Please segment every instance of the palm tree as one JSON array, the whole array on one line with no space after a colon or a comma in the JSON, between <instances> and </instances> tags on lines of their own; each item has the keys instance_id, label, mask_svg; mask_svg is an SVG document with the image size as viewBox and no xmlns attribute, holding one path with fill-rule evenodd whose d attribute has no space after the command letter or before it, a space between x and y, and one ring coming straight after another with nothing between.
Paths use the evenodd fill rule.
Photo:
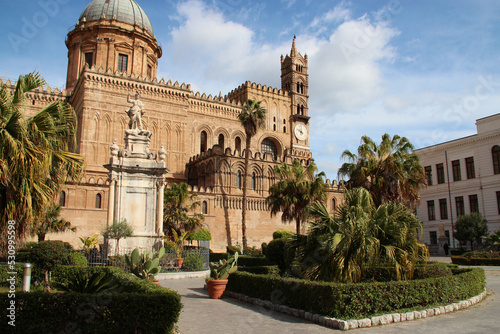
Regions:
<instances>
[{"instance_id":1,"label":"palm tree","mask_svg":"<svg viewBox=\"0 0 500 334\"><path fill-rule=\"evenodd\" d=\"M342 158L349 160L341 166L338 172L340 178L348 177L347 186L349 190L358 187L362 187L368 190L372 195L377 206L386 201L395 201L407 204L414 208L419 203L419 190L426 185L425 174L418 157L413 151L414 147L407 138L396 135L391 138L388 134L383 134L380 146L367 136L362 136L357 155L347 150L342 153Z\"/></svg>"},{"instance_id":2,"label":"palm tree","mask_svg":"<svg viewBox=\"0 0 500 334\"><path fill-rule=\"evenodd\" d=\"M316 201L320 201L326 199L326 186L324 179L326 176L324 172L316 174L317 170L316 164L312 163L305 167L297 160L294 160L292 166L285 163L275 166L274 173L281 179L269 188L269 195L266 199L271 209L271 215L274 215L281 211L282 213L282 221L286 222L295 220L296 224L296 234L300 236L301 222L307 217L308 208Z\"/></svg>"},{"instance_id":3,"label":"palm tree","mask_svg":"<svg viewBox=\"0 0 500 334\"><path fill-rule=\"evenodd\" d=\"M200 227L204 219L204 214L194 213L189 216L188 212L193 210L200 205L200 201L196 201L197 195L196 193L190 193L188 189L188 184L184 183L177 184L173 183L170 189L165 189L164 194L164 231L166 235L173 237L173 230L179 235L186 231L191 232Z\"/></svg>"},{"instance_id":4,"label":"palm tree","mask_svg":"<svg viewBox=\"0 0 500 334\"><path fill-rule=\"evenodd\" d=\"M418 234L422 229L422 225L416 216L404 204L393 202L387 202L377 208L371 195L365 188L355 188L345 194L344 202L337 210L335 217L331 217L323 203L315 203L311 210L311 215L316 218L311 223L308 236L308 242L301 254L302 259L311 258L311 254L322 254L321 258L316 257L316 261L302 261L309 264L305 269L306 276L314 280L349 282L358 282L363 279L369 269L379 266L384 266L394 272L397 279L411 279L416 261L428 259L428 252L426 246L420 243L417 238Z\"/></svg>"},{"instance_id":5,"label":"palm tree","mask_svg":"<svg viewBox=\"0 0 500 334\"><path fill-rule=\"evenodd\" d=\"M66 102L61 100L55 101L45 107L35 115L27 118L22 109L25 98L25 93L42 86L46 83L39 74L35 72L24 76L20 76L12 95L10 87L2 86L0 90L0 222L0 249L5 249L6 235L7 230L6 225L8 221L15 221L16 238L22 240L31 229L34 217L41 217L52 203L61 186L67 178L78 181L83 171L84 161L80 155L72 153L76 147L76 137L77 119L73 108Z\"/></svg>"},{"instance_id":6,"label":"palm tree","mask_svg":"<svg viewBox=\"0 0 500 334\"><path fill-rule=\"evenodd\" d=\"M245 105L243 105L242 110L238 117L245 130L246 139L245 160L244 166L243 187L242 223L242 230L243 248L247 248L246 223L247 195L247 184L249 160L250 155L251 139L257 132L259 128L264 126L265 117L267 112L265 108L260 105L261 102L248 99Z\"/></svg>"},{"instance_id":7,"label":"palm tree","mask_svg":"<svg viewBox=\"0 0 500 334\"><path fill-rule=\"evenodd\" d=\"M59 218L61 211L62 207L60 205L52 204L48 209L45 214L41 220L35 220L34 226L31 232L31 236L37 235L39 241L37 242L44 241L47 233L58 233L62 232L71 231L76 232L76 227L72 226L71 223L63 218Z\"/></svg>"}]
</instances>

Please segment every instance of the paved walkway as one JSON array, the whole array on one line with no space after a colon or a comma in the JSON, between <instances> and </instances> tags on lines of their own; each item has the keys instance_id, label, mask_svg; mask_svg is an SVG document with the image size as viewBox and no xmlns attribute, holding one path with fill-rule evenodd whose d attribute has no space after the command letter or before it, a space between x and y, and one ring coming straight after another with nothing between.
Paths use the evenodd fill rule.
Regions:
<instances>
[{"instance_id":1,"label":"paved walkway","mask_svg":"<svg viewBox=\"0 0 500 334\"><path fill-rule=\"evenodd\" d=\"M248 334L315 333L331 333L335 330L317 325L307 321L245 303L226 297L221 300L209 300L207 291L203 289L205 279L195 278L193 279L171 280L162 280L160 285L178 291L181 296L184 305L178 324L179 333L184 334L194 333L205 334L219 333ZM487 275L487 286L491 293L483 302L466 310L424 319L372 328L351 330L350 333L370 331L370 333L426 333L452 334L461 333L500 333L500 322L498 318L498 310L500 310L500 267L483 267ZM449 262L449 258L443 260Z\"/></svg>"}]
</instances>

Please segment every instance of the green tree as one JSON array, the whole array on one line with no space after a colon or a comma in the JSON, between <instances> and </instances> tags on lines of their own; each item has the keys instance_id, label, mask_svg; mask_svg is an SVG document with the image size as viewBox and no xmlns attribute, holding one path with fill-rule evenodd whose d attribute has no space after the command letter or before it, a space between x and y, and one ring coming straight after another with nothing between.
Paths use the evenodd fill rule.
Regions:
<instances>
[{"instance_id":1,"label":"green tree","mask_svg":"<svg viewBox=\"0 0 500 334\"><path fill-rule=\"evenodd\" d=\"M201 227L204 218L203 214L196 213L188 214L196 209L201 203L195 199L199 196L195 193L190 193L188 189L188 185L184 183L177 184L173 183L170 189L165 189L164 194L164 233L171 238L173 238L173 229L179 235L186 231L191 232Z\"/></svg>"},{"instance_id":2,"label":"green tree","mask_svg":"<svg viewBox=\"0 0 500 334\"><path fill-rule=\"evenodd\" d=\"M387 134L383 134L381 144L376 144L369 136L363 136L356 155L348 150L342 152L342 158L349 160L342 165L338 172L339 178L348 178L346 184L348 189L362 187L368 190L372 195L377 206L388 200L408 204L413 208L419 203L419 192L426 184L425 174L418 157L413 151L414 147L407 138L396 135L392 138Z\"/></svg>"},{"instance_id":3,"label":"green tree","mask_svg":"<svg viewBox=\"0 0 500 334\"><path fill-rule=\"evenodd\" d=\"M21 241L31 229L34 217L41 217L53 202L55 195L59 193L60 187L67 178L78 180L82 173L84 161L80 155L73 153L76 147L76 137L77 119L73 108L63 100L57 100L44 107L32 117L27 117L24 110L25 100L25 94L31 90L44 86L45 82L39 73L34 72L20 77L13 92L4 85L0 88L0 249L5 249L7 239L6 235L7 231L6 225L8 221L15 221L16 238Z\"/></svg>"},{"instance_id":4,"label":"green tree","mask_svg":"<svg viewBox=\"0 0 500 334\"><path fill-rule=\"evenodd\" d=\"M247 200L247 185L249 161L250 154L251 140L256 134L260 127L264 127L265 118L267 112L265 108L260 105L262 101L256 101L248 99L246 103L243 105L242 110L238 117L244 129L246 137L245 140L245 157L243 179L243 194L242 217L242 232L243 248L247 248L246 222Z\"/></svg>"},{"instance_id":5,"label":"green tree","mask_svg":"<svg viewBox=\"0 0 500 334\"><path fill-rule=\"evenodd\" d=\"M486 237L486 245L488 249L495 249L498 251L500 248L500 230L495 231L497 232L491 234Z\"/></svg>"},{"instance_id":6,"label":"green tree","mask_svg":"<svg viewBox=\"0 0 500 334\"><path fill-rule=\"evenodd\" d=\"M325 176L324 172L317 174L317 168L315 164L311 163L305 168L298 160L294 160L291 166L285 163L275 166L274 173L279 177L279 181L269 188L269 195L266 199L271 211L271 215L275 215L279 212L283 212L281 218L283 222L287 222L295 220L296 226L296 234L300 236L301 223L306 219L309 207L316 201L321 201L326 199L326 185L324 180Z\"/></svg>"},{"instance_id":7,"label":"green tree","mask_svg":"<svg viewBox=\"0 0 500 334\"><path fill-rule=\"evenodd\" d=\"M481 238L487 235L488 230L487 225L487 221L483 219L481 213L472 213L469 215L463 215L459 216L454 226L454 236L457 240L465 242L469 241L471 246L471 250L473 250L473 242L481 243Z\"/></svg>"},{"instance_id":8,"label":"green tree","mask_svg":"<svg viewBox=\"0 0 500 334\"><path fill-rule=\"evenodd\" d=\"M31 233L32 236L38 236L38 242L44 241L47 233L57 233L69 231L76 232L76 227L72 226L71 223L63 218L59 218L61 211L62 207L60 205L52 204L48 209L41 219L36 219Z\"/></svg>"},{"instance_id":9,"label":"green tree","mask_svg":"<svg viewBox=\"0 0 500 334\"><path fill-rule=\"evenodd\" d=\"M63 263L67 258L68 252L66 247L62 241L43 241L34 245L31 251L31 258L35 265L39 268L44 271L45 290L50 292L51 274L54 267Z\"/></svg>"},{"instance_id":10,"label":"green tree","mask_svg":"<svg viewBox=\"0 0 500 334\"><path fill-rule=\"evenodd\" d=\"M116 239L116 255L118 255L119 249L119 243L120 239L129 237L133 235L133 227L127 223L126 219L122 219L121 221L113 221L112 225L109 225L104 228L101 233L105 238L112 239Z\"/></svg>"},{"instance_id":11,"label":"green tree","mask_svg":"<svg viewBox=\"0 0 500 334\"><path fill-rule=\"evenodd\" d=\"M408 207L400 203L388 202L377 207L370 193L365 188L356 188L346 193L343 204L338 208L334 218L329 214L324 204L316 202L311 210L311 215L316 218L311 222L307 243L300 256L304 262L308 264L304 270L309 279L345 282L358 282L362 280L369 270L377 266L385 266L393 272L398 279L408 279L412 277L416 262L428 258L427 247L418 241L417 235L422 229L421 223ZM304 261L306 259L316 259L313 261ZM319 258L314 254L322 254Z\"/></svg>"}]
</instances>

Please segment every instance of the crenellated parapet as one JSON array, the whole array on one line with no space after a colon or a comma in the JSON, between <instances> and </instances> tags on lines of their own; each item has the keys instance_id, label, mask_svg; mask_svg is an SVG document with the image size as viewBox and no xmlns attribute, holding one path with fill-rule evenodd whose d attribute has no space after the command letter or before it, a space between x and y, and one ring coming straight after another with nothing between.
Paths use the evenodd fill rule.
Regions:
<instances>
[{"instance_id":1,"label":"crenellated parapet","mask_svg":"<svg viewBox=\"0 0 500 334\"><path fill-rule=\"evenodd\" d=\"M243 104L246 100L249 93L254 93L254 94L271 96L280 97L288 97L289 95L288 91L284 91L284 90L260 84L249 82L251 81L247 81L226 95L229 100L241 101L239 102Z\"/></svg>"}]
</instances>

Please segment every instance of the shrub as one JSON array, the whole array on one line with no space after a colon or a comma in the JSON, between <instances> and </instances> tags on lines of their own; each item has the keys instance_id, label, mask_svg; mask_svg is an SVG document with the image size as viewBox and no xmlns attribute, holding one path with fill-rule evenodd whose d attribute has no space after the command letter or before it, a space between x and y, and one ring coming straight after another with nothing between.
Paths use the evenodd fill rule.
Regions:
<instances>
[{"instance_id":1,"label":"shrub","mask_svg":"<svg viewBox=\"0 0 500 334\"><path fill-rule=\"evenodd\" d=\"M267 258L263 256L255 257L257 256L239 256L238 259L238 266L248 266L246 267L255 266L267 266L276 264L272 262Z\"/></svg>"},{"instance_id":2,"label":"shrub","mask_svg":"<svg viewBox=\"0 0 500 334\"><path fill-rule=\"evenodd\" d=\"M69 265L84 267L87 267L88 265L88 261L84 254L83 254L79 252L73 252L68 255L68 261Z\"/></svg>"},{"instance_id":3,"label":"shrub","mask_svg":"<svg viewBox=\"0 0 500 334\"><path fill-rule=\"evenodd\" d=\"M118 268L108 267L101 268L95 267L80 268L67 266L59 266L54 269L54 276L65 275L66 282L75 271L83 271L92 275L99 272L111 273L120 286L120 293L110 293L94 294L64 293L46 293L40 292L24 293L16 292L16 316L23 320L16 322L16 332L23 333L77 332L88 333L173 333L182 305L178 293L137 278ZM0 297L0 303L7 305L9 296L4 292ZM5 307L1 309L0 316L5 319L8 311ZM64 274L55 275L59 268L64 268Z\"/></svg>"},{"instance_id":4,"label":"shrub","mask_svg":"<svg viewBox=\"0 0 500 334\"><path fill-rule=\"evenodd\" d=\"M212 240L212 237L210 231L207 229L198 229L192 234L188 236L186 240L193 240L204 241L208 241Z\"/></svg>"},{"instance_id":5,"label":"shrub","mask_svg":"<svg viewBox=\"0 0 500 334\"><path fill-rule=\"evenodd\" d=\"M203 269L203 258L201 254L197 253L188 253L184 258L183 267L185 270L192 271L202 271Z\"/></svg>"},{"instance_id":6,"label":"shrub","mask_svg":"<svg viewBox=\"0 0 500 334\"><path fill-rule=\"evenodd\" d=\"M295 233L294 233L290 231L282 230L278 230L274 232L273 233L273 240L295 236Z\"/></svg>"},{"instance_id":7,"label":"shrub","mask_svg":"<svg viewBox=\"0 0 500 334\"><path fill-rule=\"evenodd\" d=\"M243 254L245 255L254 256L260 256L262 255L261 251L254 246L255 247L249 248L251 247L247 247L243 250Z\"/></svg>"},{"instance_id":8,"label":"shrub","mask_svg":"<svg viewBox=\"0 0 500 334\"><path fill-rule=\"evenodd\" d=\"M472 251L462 254L463 257L472 258L500 258L500 254L499 252L487 251Z\"/></svg>"},{"instance_id":9,"label":"shrub","mask_svg":"<svg viewBox=\"0 0 500 334\"><path fill-rule=\"evenodd\" d=\"M175 251L176 245L176 243L175 242L171 240L166 240L168 241L164 241L164 247L166 251Z\"/></svg>"},{"instance_id":10,"label":"shrub","mask_svg":"<svg viewBox=\"0 0 500 334\"><path fill-rule=\"evenodd\" d=\"M262 254L264 254L265 256L266 250L266 249L268 245L266 242L263 242L261 245L261 250Z\"/></svg>"},{"instance_id":11,"label":"shrub","mask_svg":"<svg viewBox=\"0 0 500 334\"><path fill-rule=\"evenodd\" d=\"M461 256L453 256L451 257L452 263L459 265L466 265L485 266L500 266L500 258L469 258Z\"/></svg>"},{"instance_id":12,"label":"shrub","mask_svg":"<svg viewBox=\"0 0 500 334\"><path fill-rule=\"evenodd\" d=\"M45 286L47 290L50 290L50 278L52 269L57 265L62 264L67 258L68 253L65 244L61 241L42 241L33 247L31 254L32 260L34 264L45 272Z\"/></svg>"},{"instance_id":13,"label":"shrub","mask_svg":"<svg viewBox=\"0 0 500 334\"><path fill-rule=\"evenodd\" d=\"M227 253L228 253L232 255L233 255L237 252L239 253L241 252L241 248L237 246L228 246L226 247Z\"/></svg>"},{"instance_id":14,"label":"shrub","mask_svg":"<svg viewBox=\"0 0 500 334\"><path fill-rule=\"evenodd\" d=\"M414 273L414 279L421 279L430 278L447 277L452 276L452 271L450 267L446 264L440 263L432 263L422 266L416 266Z\"/></svg>"},{"instance_id":15,"label":"shrub","mask_svg":"<svg viewBox=\"0 0 500 334\"><path fill-rule=\"evenodd\" d=\"M270 242L267 247L265 257L273 264L277 264L279 267L282 274L290 268L295 258L295 249L292 245L292 239L281 238L279 239L275 239Z\"/></svg>"},{"instance_id":16,"label":"shrub","mask_svg":"<svg viewBox=\"0 0 500 334\"><path fill-rule=\"evenodd\" d=\"M258 275L240 271L232 274L227 285L227 290L260 299L306 311L340 319L353 319L371 316L377 314L390 313L405 309L421 309L435 304L444 305L467 299L477 295L485 290L485 277L483 269L475 269L455 270L453 276L406 281L363 283L351 283L345 284L326 282L315 282L306 280L277 277L273 275Z\"/></svg>"},{"instance_id":17,"label":"shrub","mask_svg":"<svg viewBox=\"0 0 500 334\"><path fill-rule=\"evenodd\" d=\"M229 253L210 253L209 256L209 261L212 262L219 262L219 260L228 260L229 258Z\"/></svg>"},{"instance_id":18,"label":"shrub","mask_svg":"<svg viewBox=\"0 0 500 334\"><path fill-rule=\"evenodd\" d=\"M279 276L279 268L276 264L271 266L238 266L238 271L242 272L246 272L254 274L264 275Z\"/></svg>"}]
</instances>

